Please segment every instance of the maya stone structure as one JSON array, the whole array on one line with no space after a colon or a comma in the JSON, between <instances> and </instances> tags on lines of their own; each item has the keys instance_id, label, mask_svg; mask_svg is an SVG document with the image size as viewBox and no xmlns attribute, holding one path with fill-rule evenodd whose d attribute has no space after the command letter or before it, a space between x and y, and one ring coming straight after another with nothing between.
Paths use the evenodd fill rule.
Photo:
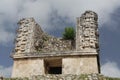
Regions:
<instances>
[{"instance_id":1,"label":"maya stone structure","mask_svg":"<svg viewBox=\"0 0 120 80\"><path fill-rule=\"evenodd\" d=\"M18 30L17 31L17 37L16 37L14 53L13 53L12 57L14 61L12 76L13 77L29 77L35 75L55 74L63 74L61 75L68 74L72 74L77 75L81 74L100 73L99 56L99 51L98 36L99 38L98 31L98 23L97 21L98 17L96 13L92 11L86 11L86 12L82 14L82 16L77 18L76 33L76 39L73 41L69 40L65 40L61 38L57 38L53 36L51 36L44 32L43 31L39 25L37 24L33 18L25 18L21 20L18 22L19 26Z\"/></svg>"}]
</instances>

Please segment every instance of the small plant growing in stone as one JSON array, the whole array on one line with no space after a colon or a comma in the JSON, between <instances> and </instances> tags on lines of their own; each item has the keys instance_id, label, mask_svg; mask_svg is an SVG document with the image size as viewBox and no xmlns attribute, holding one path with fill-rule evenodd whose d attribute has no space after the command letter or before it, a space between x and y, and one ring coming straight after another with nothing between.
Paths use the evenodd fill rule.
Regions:
<instances>
[{"instance_id":1,"label":"small plant growing in stone","mask_svg":"<svg viewBox=\"0 0 120 80\"><path fill-rule=\"evenodd\" d=\"M64 29L63 38L63 39L70 40L74 40L75 38L75 31L73 27L67 27Z\"/></svg>"}]
</instances>

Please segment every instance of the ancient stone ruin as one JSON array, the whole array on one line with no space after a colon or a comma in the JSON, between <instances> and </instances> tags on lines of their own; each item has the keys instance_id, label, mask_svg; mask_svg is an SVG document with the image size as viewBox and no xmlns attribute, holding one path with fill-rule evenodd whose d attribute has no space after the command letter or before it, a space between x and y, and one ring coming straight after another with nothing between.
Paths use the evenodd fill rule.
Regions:
<instances>
[{"instance_id":1,"label":"ancient stone ruin","mask_svg":"<svg viewBox=\"0 0 120 80\"><path fill-rule=\"evenodd\" d=\"M27 18L21 19L18 23L19 27L17 31L17 34L15 44L15 48L12 57L14 61L12 76L13 77L28 77L36 75L56 74L63 75L69 74L78 75L83 74L100 73L99 56L99 51L98 36L99 38L98 31L98 21L97 23L98 18L97 14L95 12L91 11L86 11L86 12L82 14L82 16L77 18L76 33L76 37L74 41L69 40L65 40L61 38L57 38L46 33L41 29L40 25L37 24L33 18Z\"/></svg>"}]
</instances>

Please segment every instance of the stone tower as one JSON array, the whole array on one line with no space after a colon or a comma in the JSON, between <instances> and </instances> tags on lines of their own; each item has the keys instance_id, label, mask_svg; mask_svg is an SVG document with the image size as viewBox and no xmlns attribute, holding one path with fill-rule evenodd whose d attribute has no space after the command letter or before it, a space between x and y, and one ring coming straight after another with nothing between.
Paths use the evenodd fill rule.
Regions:
<instances>
[{"instance_id":1,"label":"stone tower","mask_svg":"<svg viewBox=\"0 0 120 80\"><path fill-rule=\"evenodd\" d=\"M86 51L93 52L97 52L99 48L98 39L99 35L98 34L98 21L97 23L98 18L97 14L95 12L91 11L87 11L83 14L82 15L82 16L77 18L77 22L76 35L76 50L79 51Z\"/></svg>"},{"instance_id":2,"label":"stone tower","mask_svg":"<svg viewBox=\"0 0 120 80\"><path fill-rule=\"evenodd\" d=\"M13 68L12 77L29 77L35 75L57 74L61 74L64 75L69 74L74 75L96 73L100 73L99 57L98 34L98 25L97 20L98 18L96 13L92 11L86 11L86 12L82 14L82 16L77 18L76 39L74 40L76 47L73 45L73 41L69 40L66 40L61 38L57 38L53 36L49 35L42 31L42 30L38 24L37 24L33 18L23 19L18 22L19 26L18 31L16 38L14 53L13 53L12 57L14 61Z\"/></svg>"},{"instance_id":3,"label":"stone tower","mask_svg":"<svg viewBox=\"0 0 120 80\"><path fill-rule=\"evenodd\" d=\"M39 26L35 21L33 18L29 18L27 19L23 19L18 22L19 27L17 31L16 43L15 48L15 53L17 54L26 53L35 52L35 45L34 47L35 43L34 45L35 39L38 37L36 36L40 36L37 34L41 34L43 32Z\"/></svg>"}]
</instances>

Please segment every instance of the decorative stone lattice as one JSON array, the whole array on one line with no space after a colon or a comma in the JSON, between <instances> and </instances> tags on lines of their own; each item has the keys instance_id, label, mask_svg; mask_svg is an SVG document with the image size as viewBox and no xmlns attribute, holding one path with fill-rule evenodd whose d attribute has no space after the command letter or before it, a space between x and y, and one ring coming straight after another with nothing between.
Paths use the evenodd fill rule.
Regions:
<instances>
[{"instance_id":1,"label":"decorative stone lattice","mask_svg":"<svg viewBox=\"0 0 120 80\"><path fill-rule=\"evenodd\" d=\"M34 47L34 36L35 38L34 34L35 36L34 32L37 27L38 29L39 30L35 33L39 32L38 31L42 33L42 31L37 23L36 24L33 18L29 18L27 19L23 19L18 22L19 26L20 25L17 31L17 35L15 48L15 52L16 54L19 53L25 53L34 52L35 48Z\"/></svg>"},{"instance_id":2,"label":"decorative stone lattice","mask_svg":"<svg viewBox=\"0 0 120 80\"><path fill-rule=\"evenodd\" d=\"M77 18L77 28L76 32L77 30L76 35L76 50L78 51L83 50L87 51L96 50L98 49L98 25L97 21L98 17L96 13L92 11L87 11L83 14L82 15L82 16Z\"/></svg>"}]
</instances>

